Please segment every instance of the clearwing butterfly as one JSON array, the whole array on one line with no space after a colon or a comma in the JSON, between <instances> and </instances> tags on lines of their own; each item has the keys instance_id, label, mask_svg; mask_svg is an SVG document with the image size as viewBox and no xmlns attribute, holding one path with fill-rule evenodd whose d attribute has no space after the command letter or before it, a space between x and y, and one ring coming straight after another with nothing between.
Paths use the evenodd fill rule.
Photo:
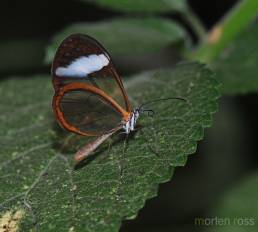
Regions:
<instances>
[{"instance_id":1,"label":"clearwing butterfly","mask_svg":"<svg viewBox=\"0 0 258 232\"><path fill-rule=\"evenodd\" d=\"M121 129L127 134L135 129L135 125L140 113L140 109L133 110L129 101L121 79L116 70L108 53L102 45L94 39L89 36L81 34L74 34L65 38L57 50L53 61L52 68L53 84L55 92L52 103L53 110L55 114L56 119L63 128L75 133L86 136L97 136L96 140L86 145L75 154L75 160L80 161L84 159L112 134Z\"/></svg>"}]
</instances>

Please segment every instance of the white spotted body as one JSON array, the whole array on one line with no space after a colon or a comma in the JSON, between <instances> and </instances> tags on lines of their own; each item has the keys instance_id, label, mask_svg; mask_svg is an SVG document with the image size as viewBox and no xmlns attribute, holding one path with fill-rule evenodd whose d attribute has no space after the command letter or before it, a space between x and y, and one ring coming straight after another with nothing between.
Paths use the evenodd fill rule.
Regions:
<instances>
[{"instance_id":1,"label":"white spotted body","mask_svg":"<svg viewBox=\"0 0 258 232\"><path fill-rule=\"evenodd\" d=\"M128 134L132 131L134 131L137 120L139 117L139 111L140 110L136 109L132 112L130 119L126 122L125 123L123 126L123 130L124 129L126 134Z\"/></svg>"},{"instance_id":2,"label":"white spotted body","mask_svg":"<svg viewBox=\"0 0 258 232\"><path fill-rule=\"evenodd\" d=\"M55 72L56 75L62 77L73 77L82 78L87 76L87 75L100 70L109 64L109 58L107 55L103 54L95 55L97 54L91 54L93 55L86 56L82 56L78 58L73 61L66 67L58 67Z\"/></svg>"}]
</instances>

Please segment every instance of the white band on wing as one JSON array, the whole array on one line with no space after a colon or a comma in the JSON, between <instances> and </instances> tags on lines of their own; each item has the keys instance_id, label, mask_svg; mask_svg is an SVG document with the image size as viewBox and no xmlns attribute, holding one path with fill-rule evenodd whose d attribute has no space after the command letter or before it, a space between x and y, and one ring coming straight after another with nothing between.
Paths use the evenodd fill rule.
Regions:
<instances>
[{"instance_id":1,"label":"white band on wing","mask_svg":"<svg viewBox=\"0 0 258 232\"><path fill-rule=\"evenodd\" d=\"M94 54L93 55L85 56L80 57L76 59L70 64L66 67L58 67L55 72L56 75L62 77L80 77L78 78L86 77L87 75L100 70L105 66L109 65L109 61L108 57L103 54L98 55Z\"/></svg>"}]
</instances>

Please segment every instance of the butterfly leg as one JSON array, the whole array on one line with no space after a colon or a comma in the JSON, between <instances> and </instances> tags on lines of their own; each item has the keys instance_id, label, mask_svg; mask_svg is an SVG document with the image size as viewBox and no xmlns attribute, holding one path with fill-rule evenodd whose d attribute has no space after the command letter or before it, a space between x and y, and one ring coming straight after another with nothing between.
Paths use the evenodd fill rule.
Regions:
<instances>
[{"instance_id":1,"label":"butterfly leg","mask_svg":"<svg viewBox=\"0 0 258 232\"><path fill-rule=\"evenodd\" d=\"M108 153L111 149L112 144L113 142L113 140L110 136L107 140L108 144Z\"/></svg>"},{"instance_id":2,"label":"butterfly leg","mask_svg":"<svg viewBox=\"0 0 258 232\"><path fill-rule=\"evenodd\" d=\"M65 138L63 143L60 149L62 151L60 152L64 152L64 154L66 150L68 150L72 143L75 137L75 135L73 134L68 135L66 138Z\"/></svg>"}]
</instances>

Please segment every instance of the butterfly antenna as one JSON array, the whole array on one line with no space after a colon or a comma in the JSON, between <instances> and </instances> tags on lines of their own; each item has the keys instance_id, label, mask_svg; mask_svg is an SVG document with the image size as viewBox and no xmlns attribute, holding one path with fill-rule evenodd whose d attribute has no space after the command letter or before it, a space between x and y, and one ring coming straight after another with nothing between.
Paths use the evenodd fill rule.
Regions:
<instances>
[{"instance_id":1,"label":"butterfly antenna","mask_svg":"<svg viewBox=\"0 0 258 232\"><path fill-rule=\"evenodd\" d=\"M140 111L145 112L147 112L147 114L149 117L153 117L155 115L155 111L151 109L144 109Z\"/></svg>"},{"instance_id":2,"label":"butterfly antenna","mask_svg":"<svg viewBox=\"0 0 258 232\"><path fill-rule=\"evenodd\" d=\"M173 97L169 98L165 98L157 99L150 101L144 103L140 105L138 109L141 110L142 110L143 107L149 104L161 101L174 100L180 100L185 102L189 102L184 98L178 97Z\"/></svg>"}]
</instances>

